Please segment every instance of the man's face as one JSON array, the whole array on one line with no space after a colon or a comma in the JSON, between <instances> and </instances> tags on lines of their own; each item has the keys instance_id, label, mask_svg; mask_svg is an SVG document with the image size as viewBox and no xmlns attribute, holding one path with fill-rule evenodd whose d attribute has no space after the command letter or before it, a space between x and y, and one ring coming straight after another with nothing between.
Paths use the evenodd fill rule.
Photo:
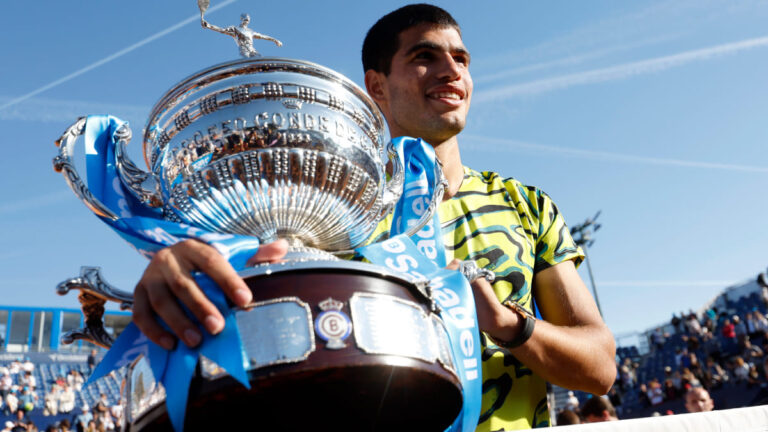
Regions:
<instances>
[{"instance_id":1,"label":"man's face","mask_svg":"<svg viewBox=\"0 0 768 432\"><path fill-rule=\"evenodd\" d=\"M369 92L382 109L387 119L392 137L405 136L421 137L431 144L436 145L456 135L464 128L469 108L473 85L469 70L470 57L457 30L449 26L440 26L424 23L403 31L399 37L399 48L392 59L389 75L372 71L366 72L366 82Z\"/></svg>"},{"instance_id":2,"label":"man's face","mask_svg":"<svg viewBox=\"0 0 768 432\"><path fill-rule=\"evenodd\" d=\"M692 413L697 412L705 412L712 411L714 407L713 401L707 391L702 389L693 391L686 395L686 401L685 405L687 410Z\"/></svg>"}]
</instances>

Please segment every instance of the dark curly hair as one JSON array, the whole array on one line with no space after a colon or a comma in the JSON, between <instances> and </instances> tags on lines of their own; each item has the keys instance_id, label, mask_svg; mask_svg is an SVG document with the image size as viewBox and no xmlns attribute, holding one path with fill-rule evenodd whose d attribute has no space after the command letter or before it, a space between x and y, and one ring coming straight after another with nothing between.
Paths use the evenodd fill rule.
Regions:
<instances>
[{"instance_id":1,"label":"dark curly hair","mask_svg":"<svg viewBox=\"0 0 768 432\"><path fill-rule=\"evenodd\" d=\"M364 72L370 69L389 75L392 58L399 48L399 37L400 33L410 28L423 23L429 23L438 26L447 26L454 27L461 34L460 27L453 17L446 11L436 6L422 3L404 6L386 15L377 21L369 30L364 41L362 51L362 59Z\"/></svg>"}]
</instances>

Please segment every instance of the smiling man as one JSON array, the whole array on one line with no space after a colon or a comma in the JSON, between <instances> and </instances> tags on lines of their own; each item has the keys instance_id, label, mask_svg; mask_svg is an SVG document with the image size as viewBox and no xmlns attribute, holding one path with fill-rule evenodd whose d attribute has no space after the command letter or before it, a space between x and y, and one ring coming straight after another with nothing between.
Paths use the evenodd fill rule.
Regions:
<instances>
[{"instance_id":1,"label":"smiling man","mask_svg":"<svg viewBox=\"0 0 768 432\"><path fill-rule=\"evenodd\" d=\"M381 18L369 31L363 45L363 63L366 88L386 117L392 137L408 136L421 138L433 146L450 185L439 210L444 242L454 269L458 260L473 259L497 275L493 286L481 278L473 284L479 326L483 333L483 398L478 430L511 430L549 425L546 397L546 381L568 388L605 395L615 378L615 347L612 336L600 316L595 303L575 269L583 257L573 241L561 215L549 197L538 189L490 172L478 172L462 165L457 136L465 126L473 89L469 68L471 55L464 45L458 23L445 11L432 5L418 4L403 7ZM533 319L534 303L540 312L543 320Z\"/></svg>"}]
</instances>

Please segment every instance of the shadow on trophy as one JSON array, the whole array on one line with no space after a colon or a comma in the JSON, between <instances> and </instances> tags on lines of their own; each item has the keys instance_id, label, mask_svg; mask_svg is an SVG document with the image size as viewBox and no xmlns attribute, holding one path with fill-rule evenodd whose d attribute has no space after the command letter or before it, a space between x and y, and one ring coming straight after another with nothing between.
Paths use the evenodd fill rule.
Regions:
<instances>
[{"instance_id":1,"label":"shadow on trophy","mask_svg":"<svg viewBox=\"0 0 768 432\"><path fill-rule=\"evenodd\" d=\"M190 382L184 424L188 430L209 430L250 425L270 425L279 430L446 430L462 408L462 389L447 333L428 280L349 257L357 247L365 243L403 195L404 164L389 142L380 110L366 93L343 75L307 61L262 57L254 49L253 40L262 39L282 45L278 40L248 29L249 17L243 14L240 26L218 27L204 20L207 1L199 1L202 27L233 37L243 58L198 71L166 91L152 110L143 133L143 153L147 169L141 169L125 155L131 132L125 123L115 129L114 173L127 197L118 195L114 205L99 197L80 177L73 164L74 145L88 134L90 117L78 119L57 142L59 154L53 162L76 194L100 219L116 224L124 219L119 202L140 203L142 216L215 236L255 237L262 244L286 238L291 246L284 261L244 268L239 273L253 291L251 307L232 313L241 341L240 353L230 355L242 361L251 389L244 387L216 362L202 355ZM143 355L126 364L123 391L125 430L173 430L165 401L168 391ZM59 294L78 289L87 326L65 335L65 343L84 339L108 348L115 343L104 329L102 318L106 301L118 301L124 309L132 308L132 295L107 284L95 267L83 267L80 276L60 283ZM426 224L442 197L442 181L437 182L428 210L406 234L413 235ZM443 179L438 163L432 178Z\"/></svg>"}]
</instances>

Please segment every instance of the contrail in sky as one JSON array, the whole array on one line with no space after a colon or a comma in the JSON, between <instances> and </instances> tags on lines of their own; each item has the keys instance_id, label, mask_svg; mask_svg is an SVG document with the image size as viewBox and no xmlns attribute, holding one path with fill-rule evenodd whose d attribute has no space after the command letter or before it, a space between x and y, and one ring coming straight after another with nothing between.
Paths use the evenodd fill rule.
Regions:
<instances>
[{"instance_id":1,"label":"contrail in sky","mask_svg":"<svg viewBox=\"0 0 768 432\"><path fill-rule=\"evenodd\" d=\"M136 49L168 34L190 23L199 19L199 15L196 14L172 26L154 34L138 42L108 56L65 76L54 81L28 93L12 100L0 106L0 110L5 109L28 99L50 89L92 70L122 56ZM220 4L212 7L207 12L213 12L238 0L227 0Z\"/></svg>"},{"instance_id":2,"label":"contrail in sky","mask_svg":"<svg viewBox=\"0 0 768 432\"><path fill-rule=\"evenodd\" d=\"M473 103L480 103L524 95L530 95L557 90L579 85L622 79L637 75L661 71L695 61L704 60L719 56L760 47L768 46L768 36L713 46L650 59L556 77L532 81L524 83L498 87L476 93L472 99Z\"/></svg>"},{"instance_id":3,"label":"contrail in sky","mask_svg":"<svg viewBox=\"0 0 768 432\"><path fill-rule=\"evenodd\" d=\"M658 165L677 166L694 168L717 169L736 171L768 173L768 167L718 163L650 157L609 152L568 148L548 145L529 143L510 139L486 137L466 134L462 135L464 147L480 149L485 147L476 146L470 141L479 142L493 142L506 145L507 149L495 147L494 151L504 150L512 151L512 147L543 151L593 159L599 159Z\"/></svg>"},{"instance_id":4,"label":"contrail in sky","mask_svg":"<svg viewBox=\"0 0 768 432\"><path fill-rule=\"evenodd\" d=\"M734 284L734 281L713 281L709 280L697 281L622 281L598 281L599 285L618 287L726 287Z\"/></svg>"},{"instance_id":5,"label":"contrail in sky","mask_svg":"<svg viewBox=\"0 0 768 432\"><path fill-rule=\"evenodd\" d=\"M4 215L12 213L20 212L37 209L41 207L45 207L49 205L58 203L72 198L72 192L65 190L48 193L19 200L10 202L6 202L0 205L0 215Z\"/></svg>"}]
</instances>

